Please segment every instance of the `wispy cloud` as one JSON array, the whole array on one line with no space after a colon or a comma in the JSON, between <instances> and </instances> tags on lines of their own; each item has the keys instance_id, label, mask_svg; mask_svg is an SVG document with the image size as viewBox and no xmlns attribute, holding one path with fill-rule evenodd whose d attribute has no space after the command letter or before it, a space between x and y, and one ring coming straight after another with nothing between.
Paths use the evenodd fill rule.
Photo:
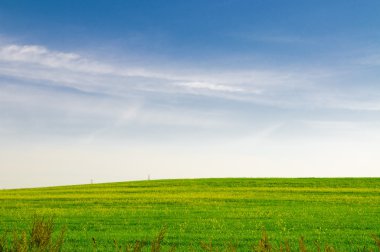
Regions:
<instances>
[{"instance_id":1,"label":"wispy cloud","mask_svg":"<svg viewBox=\"0 0 380 252\"><path fill-rule=\"evenodd\" d=\"M136 96L141 100L168 100L181 96L186 100L198 96L204 100L204 104L212 105L212 100L207 101L207 97L267 106L282 107L302 106L308 103L308 92L314 88L315 81L327 74L320 71L288 71L273 69L264 70L250 69L234 70L213 68L213 70L192 68L188 69L179 66L175 66L169 70L162 69L158 66L154 67L132 66L104 62L96 58L84 57L78 53L54 51L42 46L33 45L1 44L0 49L0 77L20 80L19 83L27 86L32 83L36 85L49 86L59 88L66 88L86 94L102 97L110 96L120 99L129 99Z\"/></svg>"},{"instance_id":2,"label":"wispy cloud","mask_svg":"<svg viewBox=\"0 0 380 252\"><path fill-rule=\"evenodd\" d=\"M235 87L218 84L207 82L200 82L194 81L196 82L186 82L178 83L178 85L186 87L190 89L206 89L212 91L217 91L236 92L244 92L244 89L239 87Z\"/></svg>"},{"instance_id":3,"label":"wispy cloud","mask_svg":"<svg viewBox=\"0 0 380 252\"><path fill-rule=\"evenodd\" d=\"M69 53L53 52L46 49L45 47L33 45L26 45L22 46L18 45L5 45L0 50L0 60L11 61L29 63L33 63L50 67L71 67L72 63L80 59L79 55L73 53Z\"/></svg>"},{"instance_id":4,"label":"wispy cloud","mask_svg":"<svg viewBox=\"0 0 380 252\"><path fill-rule=\"evenodd\" d=\"M237 93L245 95L260 95L263 91L275 88L285 89L294 88L294 86L306 86L309 82L305 74L276 71L260 71L256 70L234 71L206 71L202 70L190 71L174 68L170 71L165 71L159 68L151 69L137 66L131 67L106 63L84 57L76 53L69 53L50 50L42 46L30 45L0 45L0 75L9 76L16 78L47 81L52 85L63 85L86 92L97 92L114 95L122 95L134 91L172 92L218 96L231 99L240 97Z\"/></svg>"}]
</instances>

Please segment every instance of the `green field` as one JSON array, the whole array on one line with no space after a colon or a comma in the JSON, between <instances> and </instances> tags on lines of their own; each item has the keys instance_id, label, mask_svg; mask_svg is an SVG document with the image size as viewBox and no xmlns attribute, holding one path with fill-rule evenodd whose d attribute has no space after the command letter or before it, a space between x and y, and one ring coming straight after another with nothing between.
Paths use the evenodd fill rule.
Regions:
<instances>
[{"instance_id":1,"label":"green field","mask_svg":"<svg viewBox=\"0 0 380 252\"><path fill-rule=\"evenodd\" d=\"M19 230L28 228L34 215L54 216L57 228L67 226L66 241L64 247L66 251L92 251L92 236L96 239L99 250L112 250L114 238L122 244L136 240L147 239L151 240L163 226L168 228L164 244L176 245L178 251L188 251L191 246L197 251L201 241L211 242L217 247L222 247L229 243L237 244L240 251L246 251L260 239L264 227L274 245L286 239L297 248L299 236L304 236L306 244L312 248L315 240L323 244L328 243L340 251L351 251L365 246L375 248L371 234L380 235L380 178L369 178L311 179L210 179L164 180L130 182L12 190L0 190L0 234L6 230Z\"/></svg>"}]
</instances>

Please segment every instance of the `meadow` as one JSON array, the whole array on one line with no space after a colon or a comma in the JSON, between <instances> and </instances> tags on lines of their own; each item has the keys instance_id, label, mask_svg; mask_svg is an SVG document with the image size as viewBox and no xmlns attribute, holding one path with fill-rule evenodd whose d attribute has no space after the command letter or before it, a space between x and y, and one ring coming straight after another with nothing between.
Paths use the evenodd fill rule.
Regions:
<instances>
[{"instance_id":1,"label":"meadow","mask_svg":"<svg viewBox=\"0 0 380 252\"><path fill-rule=\"evenodd\" d=\"M166 231L163 247L168 248L174 245L177 251L202 251L201 245L212 244L213 248L224 248L232 243L240 251L248 251L261 239L263 230L267 232L271 244L279 247L286 239L291 247L298 247L300 237L304 237L305 246L315 249L315 244L331 245L338 251L361 251L365 248L374 250L378 249L372 236L380 234L380 178L310 178L288 179L229 178L225 179L203 179L159 180L53 187L29 189L0 190L0 232L28 230L34 215L54 217L57 237L62 227L66 227L65 241L63 247L64 251L92 251L95 239L97 251L114 251L114 240L121 244L133 243L137 240L152 240L164 227Z\"/></svg>"}]
</instances>

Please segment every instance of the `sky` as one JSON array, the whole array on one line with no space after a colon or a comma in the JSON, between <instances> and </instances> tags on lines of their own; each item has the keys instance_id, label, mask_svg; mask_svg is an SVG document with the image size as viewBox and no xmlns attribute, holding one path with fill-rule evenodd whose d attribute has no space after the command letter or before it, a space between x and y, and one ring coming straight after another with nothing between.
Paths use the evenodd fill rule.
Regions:
<instances>
[{"instance_id":1,"label":"sky","mask_svg":"<svg viewBox=\"0 0 380 252\"><path fill-rule=\"evenodd\" d=\"M380 2L376 0L360 1L347 0L327 1L222 0L218 1L88 0L42 1L2 0L0 4L0 188L11 188L108 182L151 179L217 177L380 177Z\"/></svg>"}]
</instances>

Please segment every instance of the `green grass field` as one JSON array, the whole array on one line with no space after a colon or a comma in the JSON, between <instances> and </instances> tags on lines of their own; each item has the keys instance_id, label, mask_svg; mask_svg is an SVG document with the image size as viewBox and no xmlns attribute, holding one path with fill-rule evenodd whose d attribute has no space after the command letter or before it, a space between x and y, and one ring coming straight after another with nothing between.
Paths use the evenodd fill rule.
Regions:
<instances>
[{"instance_id":1,"label":"green grass field","mask_svg":"<svg viewBox=\"0 0 380 252\"><path fill-rule=\"evenodd\" d=\"M60 227L67 225L66 241L63 248L68 251L92 251L92 237L96 238L98 249L103 250L112 250L114 238L122 244L136 240L147 239L151 240L163 227L167 226L167 233L164 244L175 244L178 251L188 251L191 246L198 252L201 241L211 242L217 247L223 247L229 243L237 244L240 251L246 251L260 239L264 227L272 243L277 245L286 239L297 248L299 236L304 236L306 245L314 248L314 240L334 246L338 251L352 251L365 246L376 249L371 234L380 235L380 178L370 178L314 179L209 179L163 180L71 186L30 189L0 190L0 231L28 229L34 215L54 216L58 233Z\"/></svg>"}]
</instances>

